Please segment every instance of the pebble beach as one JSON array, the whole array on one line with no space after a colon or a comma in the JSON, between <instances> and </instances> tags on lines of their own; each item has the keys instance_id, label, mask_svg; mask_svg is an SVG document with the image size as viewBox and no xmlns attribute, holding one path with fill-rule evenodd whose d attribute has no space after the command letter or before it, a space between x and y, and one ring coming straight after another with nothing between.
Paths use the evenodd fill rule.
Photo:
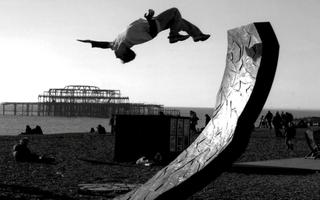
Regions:
<instances>
[{"instance_id":1,"label":"pebble beach","mask_svg":"<svg viewBox=\"0 0 320 200\"><path fill-rule=\"evenodd\" d=\"M103 199L111 199L119 194L113 193L84 193L79 190L79 184L86 184L93 183L97 184L112 183L142 184L154 175L163 166L138 166L134 163L113 163L114 136L108 134L102 135L90 133L65 133L61 134L40 135L28 136L30 141L29 148L36 153L56 157L57 164L24 163L16 162L12 156L12 147L24 136L0 136L0 199L90 199L94 200ZM297 199L320 199L320 174L316 173L310 174L267 174L245 173L226 171L209 185L189 198L190 200L213 199ZM304 129L297 129L297 135L294 142L294 151L287 150L283 138L276 138L273 131L266 129L257 129L253 131L251 139L246 151L237 162L265 160L298 157L303 157L310 152L304 137Z\"/></svg>"}]
</instances>

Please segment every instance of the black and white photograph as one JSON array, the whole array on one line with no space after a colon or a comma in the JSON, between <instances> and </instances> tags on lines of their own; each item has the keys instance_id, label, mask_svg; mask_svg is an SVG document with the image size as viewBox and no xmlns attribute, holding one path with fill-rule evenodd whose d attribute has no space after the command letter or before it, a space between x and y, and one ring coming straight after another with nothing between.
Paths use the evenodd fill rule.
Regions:
<instances>
[{"instance_id":1,"label":"black and white photograph","mask_svg":"<svg viewBox=\"0 0 320 200\"><path fill-rule=\"evenodd\" d=\"M0 0L0 199L7 200L109 200L214 200L315 200L320 199L320 84L318 60L320 49L320 0L310 0L146 0Z\"/></svg>"}]
</instances>

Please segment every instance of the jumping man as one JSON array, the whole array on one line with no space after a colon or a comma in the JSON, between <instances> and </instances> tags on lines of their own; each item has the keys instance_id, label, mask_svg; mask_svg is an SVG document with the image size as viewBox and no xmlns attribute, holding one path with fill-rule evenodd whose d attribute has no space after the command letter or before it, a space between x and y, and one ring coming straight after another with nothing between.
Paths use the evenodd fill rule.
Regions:
<instances>
[{"instance_id":1,"label":"jumping man","mask_svg":"<svg viewBox=\"0 0 320 200\"><path fill-rule=\"evenodd\" d=\"M131 23L124 32L118 35L113 42L104 41L82 40L77 40L85 43L91 43L92 48L112 49L115 53L116 57L122 60L123 64L131 61L135 58L136 54L130 49L135 45L140 44L151 40L156 37L158 33L164 30L168 29L170 30L168 39L170 43L174 43L179 41L183 41L187 39L191 36L195 42L207 40L210 36L209 34L203 34L198 27L189 22L181 17L180 11L176 8L172 8L165 11L154 17L154 11L151 9L144 15L145 19L141 18ZM188 35L182 35L178 33L181 31L185 31Z\"/></svg>"}]
</instances>

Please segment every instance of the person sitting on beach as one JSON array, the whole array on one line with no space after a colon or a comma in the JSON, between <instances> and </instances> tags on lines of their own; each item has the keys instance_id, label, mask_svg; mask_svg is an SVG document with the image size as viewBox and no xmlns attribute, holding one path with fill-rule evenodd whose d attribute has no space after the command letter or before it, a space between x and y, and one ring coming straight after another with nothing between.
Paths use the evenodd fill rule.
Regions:
<instances>
[{"instance_id":1,"label":"person sitting on beach","mask_svg":"<svg viewBox=\"0 0 320 200\"><path fill-rule=\"evenodd\" d=\"M136 161L136 165L139 165L148 166L148 167L152 165L153 163L148 159L144 156L143 156Z\"/></svg>"},{"instance_id":2,"label":"person sitting on beach","mask_svg":"<svg viewBox=\"0 0 320 200\"><path fill-rule=\"evenodd\" d=\"M40 126L38 124L33 130L32 128L32 133L35 134L43 135L43 132Z\"/></svg>"},{"instance_id":3,"label":"person sitting on beach","mask_svg":"<svg viewBox=\"0 0 320 200\"><path fill-rule=\"evenodd\" d=\"M37 161L39 160L39 156L37 154L31 153L31 152L28 147L29 139L25 137L26 138L21 139L18 144L14 145L13 150L13 155L16 161L26 162L27 161Z\"/></svg>"},{"instance_id":4,"label":"person sitting on beach","mask_svg":"<svg viewBox=\"0 0 320 200\"><path fill-rule=\"evenodd\" d=\"M105 128L101 125L99 124L97 127L97 132L100 134L106 134L106 132Z\"/></svg>"},{"instance_id":5,"label":"person sitting on beach","mask_svg":"<svg viewBox=\"0 0 320 200\"><path fill-rule=\"evenodd\" d=\"M13 156L16 161L23 162L33 162L50 163L54 163L55 161L55 159L51 157L40 156L34 153L32 153L28 147L29 139L25 137L20 140L19 143L13 146Z\"/></svg>"},{"instance_id":6,"label":"person sitting on beach","mask_svg":"<svg viewBox=\"0 0 320 200\"><path fill-rule=\"evenodd\" d=\"M117 58L121 59L124 64L131 61L135 58L136 54L131 48L135 45L141 44L151 40L156 37L159 32L169 29L170 30L168 39L170 43L175 43L179 41L183 41L187 39L191 36L195 42L207 40L210 36L209 34L205 34L201 32L199 28L194 25L181 17L180 11L176 8L172 8L165 11L154 17L154 10L150 9L148 11L144 16L146 19L141 18L131 23L123 33L119 34L113 42L102 41L84 40L77 40L85 43L91 43L92 48L98 48L107 49L109 48L113 50ZM181 31L185 31L188 35L182 35L178 33Z\"/></svg>"},{"instance_id":7,"label":"person sitting on beach","mask_svg":"<svg viewBox=\"0 0 320 200\"><path fill-rule=\"evenodd\" d=\"M27 135L32 134L32 130L30 126L28 125L26 125L26 127L25 132L21 132L22 135Z\"/></svg>"}]
</instances>

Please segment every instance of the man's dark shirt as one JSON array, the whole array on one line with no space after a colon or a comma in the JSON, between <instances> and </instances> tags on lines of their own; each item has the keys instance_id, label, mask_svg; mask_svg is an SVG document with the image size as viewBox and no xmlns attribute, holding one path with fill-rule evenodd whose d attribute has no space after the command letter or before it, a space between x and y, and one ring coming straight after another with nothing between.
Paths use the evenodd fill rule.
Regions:
<instances>
[{"instance_id":1,"label":"man's dark shirt","mask_svg":"<svg viewBox=\"0 0 320 200\"><path fill-rule=\"evenodd\" d=\"M29 159L33 156L32 155L29 149L26 145L18 144L16 144L13 148L15 159L18 161L26 161L31 160Z\"/></svg>"}]
</instances>

